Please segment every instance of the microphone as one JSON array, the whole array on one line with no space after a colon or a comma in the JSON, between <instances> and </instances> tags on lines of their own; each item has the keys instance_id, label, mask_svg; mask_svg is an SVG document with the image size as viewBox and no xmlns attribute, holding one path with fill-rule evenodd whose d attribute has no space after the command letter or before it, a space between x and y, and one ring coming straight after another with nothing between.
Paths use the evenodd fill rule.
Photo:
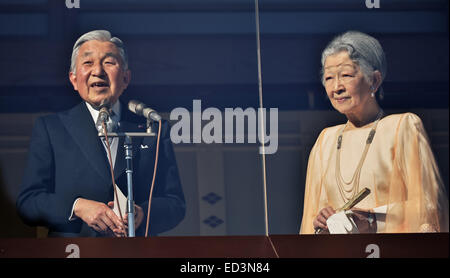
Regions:
<instances>
[{"instance_id":1,"label":"microphone","mask_svg":"<svg viewBox=\"0 0 450 278\"><path fill-rule=\"evenodd\" d=\"M106 124L110 116L110 105L109 101L105 101L101 103L99 107L99 114L97 119L96 124L97 131L102 132L103 129L102 124L104 123Z\"/></svg>"},{"instance_id":2,"label":"microphone","mask_svg":"<svg viewBox=\"0 0 450 278\"><path fill-rule=\"evenodd\" d=\"M128 104L128 109L132 112L138 115L143 116L148 119L150 120L159 121L161 120L161 116L154 110L148 107L143 103L137 100L130 100Z\"/></svg>"}]
</instances>

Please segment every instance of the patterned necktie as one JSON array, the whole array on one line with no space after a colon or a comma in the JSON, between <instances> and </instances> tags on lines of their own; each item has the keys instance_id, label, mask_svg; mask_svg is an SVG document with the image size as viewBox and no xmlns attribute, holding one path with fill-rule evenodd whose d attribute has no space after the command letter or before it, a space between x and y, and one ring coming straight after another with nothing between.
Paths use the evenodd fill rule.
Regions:
<instances>
[{"instance_id":1,"label":"patterned necktie","mask_svg":"<svg viewBox=\"0 0 450 278\"><path fill-rule=\"evenodd\" d=\"M117 116L112 110L110 113L110 116L107 122L106 121L106 126L107 132L108 134L117 132L118 131L118 127ZM111 146L114 137L108 137L108 141ZM104 143L106 144L105 140Z\"/></svg>"}]
</instances>

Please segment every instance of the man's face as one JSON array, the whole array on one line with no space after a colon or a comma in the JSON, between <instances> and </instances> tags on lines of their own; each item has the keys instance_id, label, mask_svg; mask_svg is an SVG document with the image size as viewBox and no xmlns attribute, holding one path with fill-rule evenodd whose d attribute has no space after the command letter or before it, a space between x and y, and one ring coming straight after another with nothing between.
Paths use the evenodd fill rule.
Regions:
<instances>
[{"instance_id":1,"label":"man's face","mask_svg":"<svg viewBox=\"0 0 450 278\"><path fill-rule=\"evenodd\" d=\"M124 63L121 58L117 47L111 42L92 40L84 43L80 46L76 62L76 74L69 73L69 78L74 88L79 94L82 99L94 106L98 106L106 101L113 105L129 84L131 74L129 70L125 70Z\"/></svg>"}]
</instances>

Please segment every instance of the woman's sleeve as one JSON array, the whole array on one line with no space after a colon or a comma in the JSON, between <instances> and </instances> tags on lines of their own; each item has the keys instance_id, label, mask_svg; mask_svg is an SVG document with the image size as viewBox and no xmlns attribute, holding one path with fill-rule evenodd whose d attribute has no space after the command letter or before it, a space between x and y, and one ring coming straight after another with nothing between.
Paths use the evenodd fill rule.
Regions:
<instances>
[{"instance_id":1,"label":"woman's sleeve","mask_svg":"<svg viewBox=\"0 0 450 278\"><path fill-rule=\"evenodd\" d=\"M318 212L322 187L322 175L323 177L322 168L322 141L324 136L325 128L319 136L314 145L309 155L306 177L304 200L303 210L303 214L300 231L300 234L313 234L314 232L313 221Z\"/></svg>"},{"instance_id":2,"label":"woman's sleeve","mask_svg":"<svg viewBox=\"0 0 450 278\"><path fill-rule=\"evenodd\" d=\"M387 232L439 232L448 231L448 201L444 186L426 133L421 120L417 115L410 113L406 113L400 121L398 126L395 146L394 171L390 189L388 211L386 221Z\"/></svg>"}]
</instances>

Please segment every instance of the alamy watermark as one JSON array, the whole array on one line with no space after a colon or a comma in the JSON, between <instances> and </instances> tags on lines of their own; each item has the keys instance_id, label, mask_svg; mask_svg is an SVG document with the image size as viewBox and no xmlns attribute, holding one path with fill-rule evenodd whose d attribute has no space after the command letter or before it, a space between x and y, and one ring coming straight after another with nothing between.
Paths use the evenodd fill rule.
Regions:
<instances>
[{"instance_id":1,"label":"alamy watermark","mask_svg":"<svg viewBox=\"0 0 450 278\"><path fill-rule=\"evenodd\" d=\"M366 0L365 3L366 7L370 9L375 8L380 8L380 0Z\"/></svg>"},{"instance_id":2,"label":"alamy watermark","mask_svg":"<svg viewBox=\"0 0 450 278\"><path fill-rule=\"evenodd\" d=\"M208 144L215 143L245 143L245 137L247 137L247 143L256 143L257 139L259 143L265 145L259 148L259 153L272 154L276 152L278 148L278 108L270 108L269 113L269 121L267 121L267 115L266 108L258 108L256 111L253 107L244 109L240 108L226 108L223 114L218 108L210 107L202 111L201 104L201 100L193 100L192 118L190 112L185 108L176 108L171 111L170 116L170 120L177 121L172 127L170 133L171 140L173 144L186 143L204 143ZM269 122L270 130L268 134L265 125ZM204 124L202 128L202 121L210 121ZM247 133L245 133L245 126L247 126ZM224 114L224 119L221 115Z\"/></svg>"},{"instance_id":3,"label":"alamy watermark","mask_svg":"<svg viewBox=\"0 0 450 278\"><path fill-rule=\"evenodd\" d=\"M80 8L80 0L66 0L65 3L67 8L69 9L76 8Z\"/></svg>"}]
</instances>

